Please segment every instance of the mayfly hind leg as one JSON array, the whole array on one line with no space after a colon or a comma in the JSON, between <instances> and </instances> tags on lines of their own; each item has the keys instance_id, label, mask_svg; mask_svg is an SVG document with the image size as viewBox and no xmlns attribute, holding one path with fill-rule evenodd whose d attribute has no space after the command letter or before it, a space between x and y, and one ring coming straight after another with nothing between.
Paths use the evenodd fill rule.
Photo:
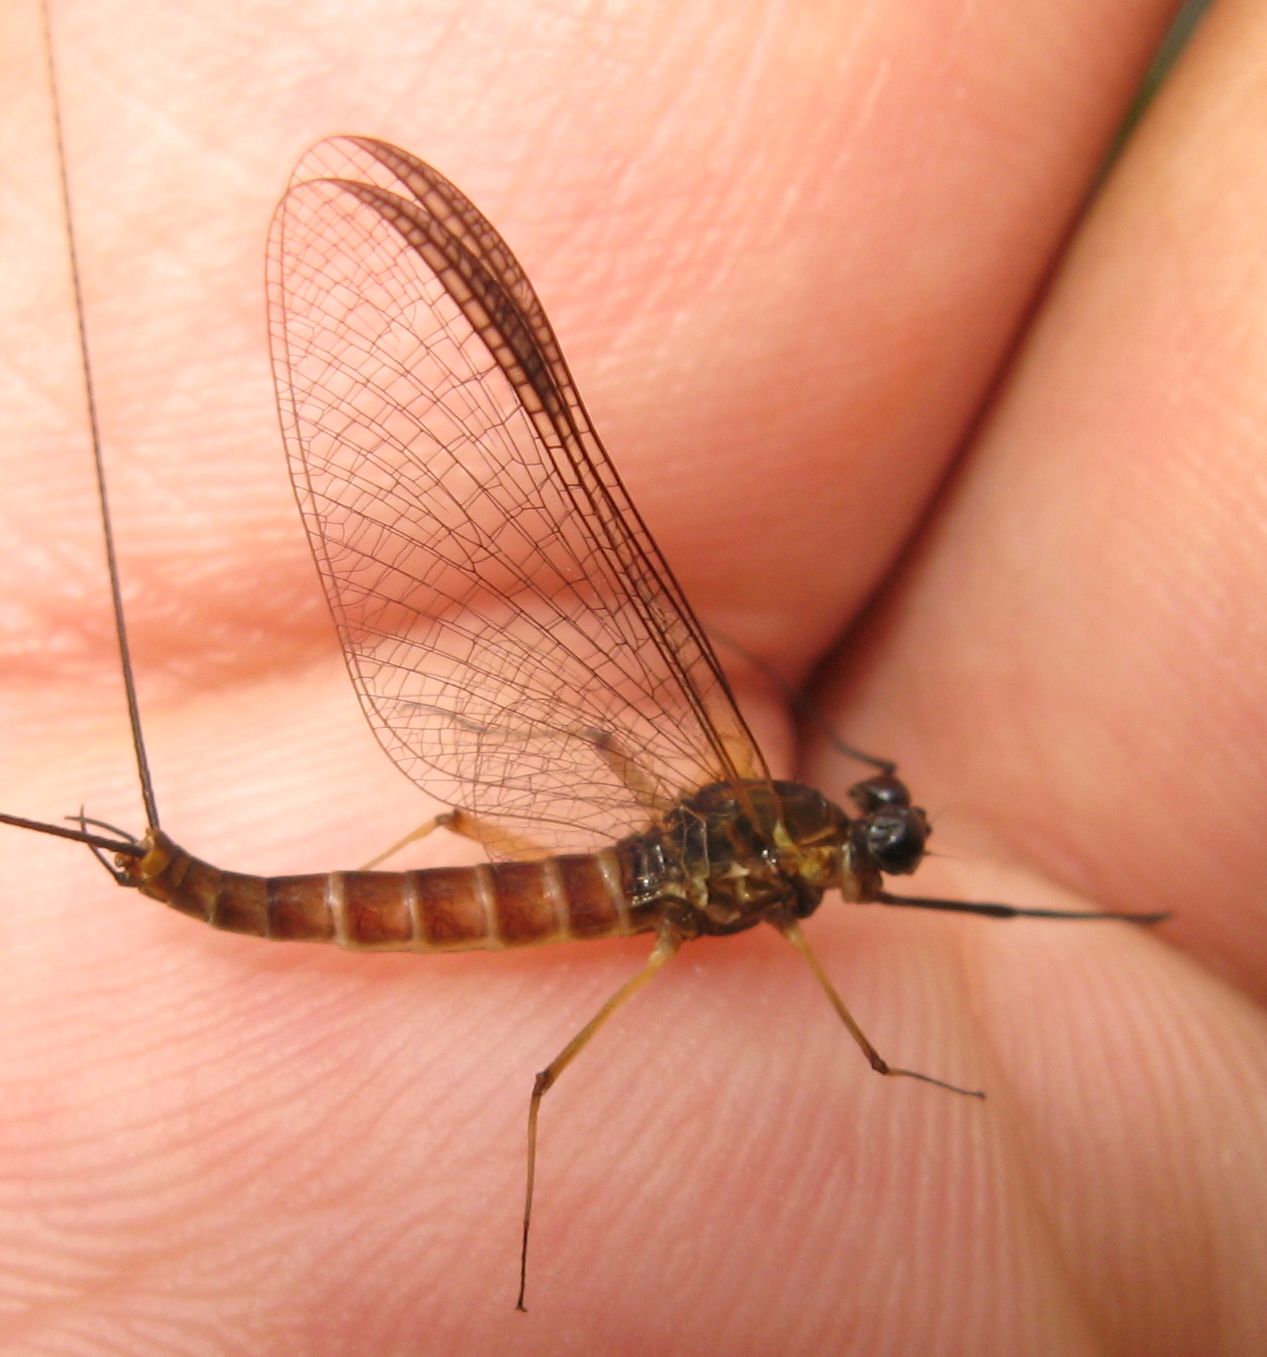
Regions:
<instances>
[{"instance_id":1,"label":"mayfly hind leg","mask_svg":"<svg viewBox=\"0 0 1267 1357\"><path fill-rule=\"evenodd\" d=\"M525 1312L526 1261L534 1191L538 1117L542 1098L609 1017L653 978L680 947L682 941L674 932L661 932L644 966L615 992L571 1039L551 1062L536 1075L530 1101L528 1120L528 1151L521 1249L520 1281L516 1309Z\"/></svg>"},{"instance_id":2,"label":"mayfly hind leg","mask_svg":"<svg viewBox=\"0 0 1267 1357\"><path fill-rule=\"evenodd\" d=\"M779 931L802 955L844 1025L875 1071L883 1075L909 1077L961 1095L984 1099L985 1091L967 1089L929 1075L908 1069L893 1067L882 1057L863 1032L835 989L796 920L787 920L779 925Z\"/></svg>"},{"instance_id":3,"label":"mayfly hind leg","mask_svg":"<svg viewBox=\"0 0 1267 1357\"><path fill-rule=\"evenodd\" d=\"M453 809L436 815L414 829L362 865L359 870L370 870L411 844L426 838L437 829L444 829L458 836L485 846L497 845L499 851L519 857L534 859L543 856L549 850L527 837L505 829L493 822L461 809Z\"/></svg>"},{"instance_id":4,"label":"mayfly hind leg","mask_svg":"<svg viewBox=\"0 0 1267 1357\"><path fill-rule=\"evenodd\" d=\"M656 781L624 746L613 732L597 727L584 731L583 738L592 745L599 757L616 775L638 803L653 814L659 814L669 809L673 803L657 786Z\"/></svg>"},{"instance_id":5,"label":"mayfly hind leg","mask_svg":"<svg viewBox=\"0 0 1267 1357\"><path fill-rule=\"evenodd\" d=\"M440 828L489 848L496 846L499 855L535 860L548 854L549 848L525 835L504 828L496 822L457 808L433 816L361 865L359 870L371 870L411 844L422 840ZM596 727L579 732L579 737L592 746L599 757L616 775L637 803L653 815L662 813L674 803L657 788L655 781L612 732Z\"/></svg>"}]
</instances>

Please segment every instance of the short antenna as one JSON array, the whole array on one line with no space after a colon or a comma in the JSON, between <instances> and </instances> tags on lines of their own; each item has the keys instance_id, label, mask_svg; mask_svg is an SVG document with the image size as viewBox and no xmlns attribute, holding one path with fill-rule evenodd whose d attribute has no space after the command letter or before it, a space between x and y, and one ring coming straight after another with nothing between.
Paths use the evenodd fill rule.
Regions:
<instances>
[{"instance_id":1,"label":"short antenna","mask_svg":"<svg viewBox=\"0 0 1267 1357\"><path fill-rule=\"evenodd\" d=\"M149 827L158 826L158 815L143 738L130 649L125 623L111 517L109 507L85 317L55 61L51 19L48 0L42 0L42 10L47 72L52 104L53 123L70 274L83 377L83 387L101 510L102 527L117 642L124 681L128 711L146 820Z\"/></svg>"}]
</instances>

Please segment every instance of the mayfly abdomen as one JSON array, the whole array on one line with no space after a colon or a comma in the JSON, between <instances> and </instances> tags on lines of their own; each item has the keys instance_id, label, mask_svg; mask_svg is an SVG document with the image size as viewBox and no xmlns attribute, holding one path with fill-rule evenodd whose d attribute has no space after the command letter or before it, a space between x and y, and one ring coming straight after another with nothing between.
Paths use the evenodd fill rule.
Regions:
<instances>
[{"instance_id":1,"label":"mayfly abdomen","mask_svg":"<svg viewBox=\"0 0 1267 1357\"><path fill-rule=\"evenodd\" d=\"M503 948L623 935L646 929L645 915L630 908L620 859L615 851L560 855L541 860L418 869L410 871L353 871L270 877L224 871L189 854L159 831L151 832L145 857L119 861L127 884L185 914L223 930L279 940L325 942L355 950L443 951Z\"/></svg>"}]
</instances>

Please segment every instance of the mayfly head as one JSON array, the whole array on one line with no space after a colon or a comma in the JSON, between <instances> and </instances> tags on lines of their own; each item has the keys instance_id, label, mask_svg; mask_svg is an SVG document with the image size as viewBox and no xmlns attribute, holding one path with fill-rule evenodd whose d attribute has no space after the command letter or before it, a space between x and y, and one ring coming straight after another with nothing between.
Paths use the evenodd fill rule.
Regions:
<instances>
[{"instance_id":1,"label":"mayfly head","mask_svg":"<svg viewBox=\"0 0 1267 1357\"><path fill-rule=\"evenodd\" d=\"M863 880L875 880L876 874L905 875L914 872L921 863L931 829L922 808L911 805L909 791L901 780L891 773L880 773L864 779L850 789L849 796L860 815L851 822L845 848L845 865L851 873Z\"/></svg>"}]
</instances>

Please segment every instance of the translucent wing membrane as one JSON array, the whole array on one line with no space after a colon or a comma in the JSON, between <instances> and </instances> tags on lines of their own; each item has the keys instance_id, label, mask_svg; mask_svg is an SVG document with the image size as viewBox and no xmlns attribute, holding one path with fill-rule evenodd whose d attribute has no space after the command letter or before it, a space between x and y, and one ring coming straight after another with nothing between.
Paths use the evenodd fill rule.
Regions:
<instances>
[{"instance_id":1,"label":"translucent wing membrane","mask_svg":"<svg viewBox=\"0 0 1267 1357\"><path fill-rule=\"evenodd\" d=\"M652 812L707 782L768 776L712 650L591 427L537 296L501 237L461 193L433 170L395 147L362 138L334 138L305 155L274 218L269 251L270 325L280 416L299 505L359 698L376 736L399 767L430 794L551 849L588 848L645 825Z\"/></svg>"}]
</instances>

